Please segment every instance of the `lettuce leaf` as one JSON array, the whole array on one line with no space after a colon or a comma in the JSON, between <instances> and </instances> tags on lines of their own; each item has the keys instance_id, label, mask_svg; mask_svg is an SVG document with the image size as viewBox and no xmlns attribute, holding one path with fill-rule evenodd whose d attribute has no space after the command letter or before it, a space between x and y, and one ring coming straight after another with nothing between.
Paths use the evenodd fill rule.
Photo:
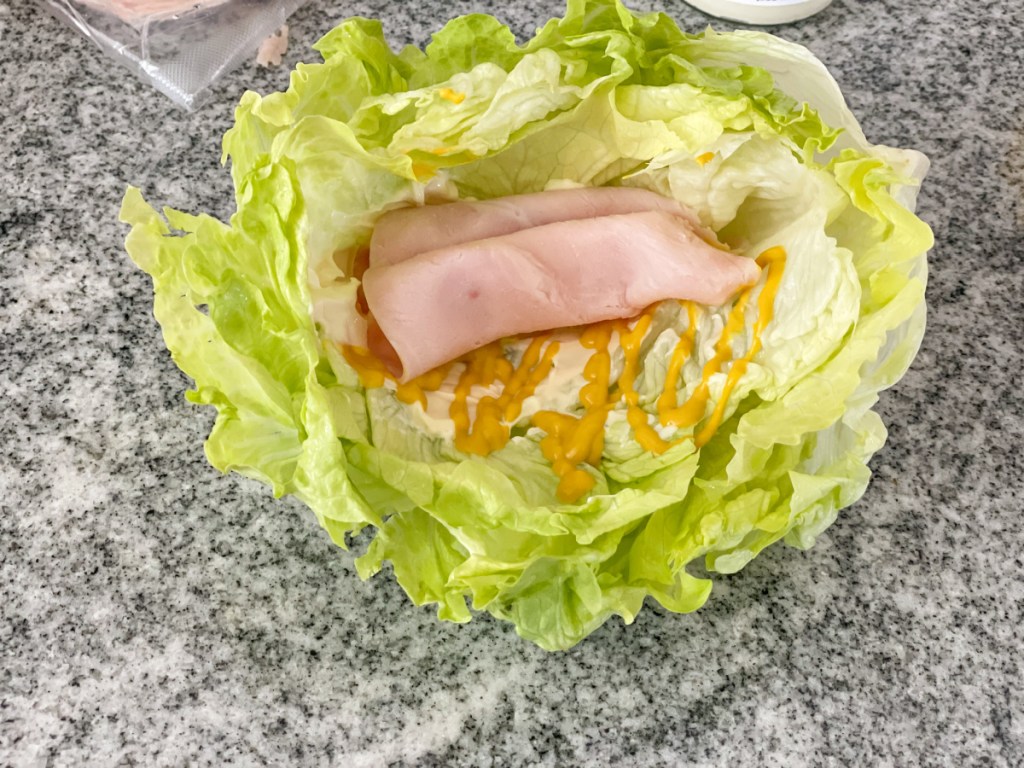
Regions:
<instances>
[{"instance_id":1,"label":"lettuce leaf","mask_svg":"<svg viewBox=\"0 0 1024 768\"><path fill-rule=\"evenodd\" d=\"M496 18L475 14L450 21L425 49L390 50L377 21L349 19L316 44L324 62L298 66L285 93L243 96L222 148L232 164L238 210L228 223L166 209L161 216L130 188L122 206L129 255L154 280L154 311L175 361L196 383L188 399L218 409L205 452L214 467L251 476L305 501L339 547L368 525L375 535L356 565L366 579L390 562L395 577L416 604L435 604L440 619L464 623L478 610L512 622L519 634L546 649L570 648L614 614L631 623L647 597L679 613L698 609L710 594L711 581L687 572L693 562L713 573L735 573L773 541L805 548L863 493L871 476L866 463L885 441L885 428L870 407L910 366L924 329L924 287L931 232L912 212L916 187L928 165L919 153L868 144L825 67L804 48L755 32L685 34L665 14L633 14L617 0L570 0L564 18L552 20L522 46ZM335 255L366 241L380 213L439 194L487 198L563 185L638 185L682 200L737 250L752 254L781 243L790 255L763 346L728 399L724 423L701 449L687 438L659 456L643 451L620 413L609 419L593 492L575 505L555 497L556 479L539 449L540 430L530 429L487 458L463 455L387 389L365 389L332 340L323 307L351 304L355 289ZM667 327L648 347L636 385L643 405L653 407L678 330ZM701 313L695 353L684 368L679 397L692 393L722 327L726 306ZM723 396L723 374L711 378L712 404ZM736 344L750 344L749 326Z\"/></svg>"}]
</instances>

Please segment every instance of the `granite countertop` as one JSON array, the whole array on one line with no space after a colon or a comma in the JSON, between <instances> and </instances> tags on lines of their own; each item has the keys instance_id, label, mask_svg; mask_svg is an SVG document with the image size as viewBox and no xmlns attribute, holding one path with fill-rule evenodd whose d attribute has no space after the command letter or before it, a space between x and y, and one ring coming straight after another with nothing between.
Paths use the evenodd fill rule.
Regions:
<instances>
[{"instance_id":1,"label":"granite countertop","mask_svg":"<svg viewBox=\"0 0 1024 768\"><path fill-rule=\"evenodd\" d=\"M150 200L225 217L231 213L231 181L219 165L219 143L243 87L270 91L286 85L287 69L263 70L248 62L221 82L208 105L188 115L96 53L89 43L22 0L0 0L0 149L0 508L0 765L687 765L1023 765L1024 433L1024 6L1016 0L982 0L968 4L839 0L815 19L771 30L808 46L828 63L872 141L922 149L934 163L919 200L919 213L935 230L928 291L929 330L913 368L879 403L890 441L871 463L876 477L867 493L807 553L776 545L736 575L721 577L706 607L686 616L647 607L630 628L614 619L569 653L546 654L486 615L465 626L438 623L430 608L414 608L390 576L359 581L350 555L334 547L303 505L238 476L222 476L206 463L201 447L213 416L183 401L188 383L166 353L152 314L150 281L124 255L117 211L126 183L140 185ZM294 16L288 65L307 55L311 42L347 14L382 17L394 43L422 42L443 17L488 7L483 3L314 2ZM557 0L507 0L497 12L523 35L564 8ZM709 19L677 0L660 6L695 31Z\"/></svg>"}]
</instances>

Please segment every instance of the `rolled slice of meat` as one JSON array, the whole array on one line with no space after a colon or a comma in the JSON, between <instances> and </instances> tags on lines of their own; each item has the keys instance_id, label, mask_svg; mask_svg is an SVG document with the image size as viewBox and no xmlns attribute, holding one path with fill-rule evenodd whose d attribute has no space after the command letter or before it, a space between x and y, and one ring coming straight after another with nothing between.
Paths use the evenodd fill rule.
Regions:
<instances>
[{"instance_id":1,"label":"rolled slice of meat","mask_svg":"<svg viewBox=\"0 0 1024 768\"><path fill-rule=\"evenodd\" d=\"M420 253L462 243L485 239L557 222L647 211L660 210L685 218L698 230L700 226L693 213L675 201L644 189L617 187L598 187L560 190L510 196L482 201L467 201L398 209L385 213L377 220L370 244L369 264L375 267L397 263ZM702 236L713 239L709 231Z\"/></svg>"},{"instance_id":2,"label":"rolled slice of meat","mask_svg":"<svg viewBox=\"0 0 1024 768\"><path fill-rule=\"evenodd\" d=\"M660 210L552 223L482 240L432 250L391 265L371 265L363 275L363 290L373 320L368 340L371 349L404 382L482 345L509 336L634 316L653 303L667 299L688 299L711 305L722 304L741 288L755 282L761 272L753 260L717 249L701 239L687 220Z\"/></svg>"}]
</instances>

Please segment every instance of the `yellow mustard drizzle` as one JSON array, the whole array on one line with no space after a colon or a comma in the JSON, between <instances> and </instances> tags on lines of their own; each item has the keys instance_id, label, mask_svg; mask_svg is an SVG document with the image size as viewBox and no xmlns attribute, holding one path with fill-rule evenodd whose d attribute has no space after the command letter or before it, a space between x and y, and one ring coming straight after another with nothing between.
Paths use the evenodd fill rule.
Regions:
<instances>
[{"instance_id":1,"label":"yellow mustard drizzle","mask_svg":"<svg viewBox=\"0 0 1024 768\"><path fill-rule=\"evenodd\" d=\"M405 383L399 383L396 388L396 397L405 404L419 403L425 411L427 406L426 392L438 391L446 378L452 364L448 363Z\"/></svg>"},{"instance_id":2,"label":"yellow mustard drizzle","mask_svg":"<svg viewBox=\"0 0 1024 768\"><path fill-rule=\"evenodd\" d=\"M697 156L695 159L699 165L704 166L716 157L714 152L709 151Z\"/></svg>"},{"instance_id":3,"label":"yellow mustard drizzle","mask_svg":"<svg viewBox=\"0 0 1024 768\"><path fill-rule=\"evenodd\" d=\"M534 337L524 354L520 363L510 377L498 399L500 414L508 424L513 424L519 418L524 401L533 394L537 386L546 379L554 364L554 358L559 348L559 342L551 342L541 354L540 349L547 335Z\"/></svg>"},{"instance_id":4,"label":"yellow mustard drizzle","mask_svg":"<svg viewBox=\"0 0 1024 768\"><path fill-rule=\"evenodd\" d=\"M436 175L438 169L433 165L425 162L417 161L413 161L411 167L413 173L417 180L423 182L428 181Z\"/></svg>"},{"instance_id":5,"label":"yellow mustard drizzle","mask_svg":"<svg viewBox=\"0 0 1024 768\"><path fill-rule=\"evenodd\" d=\"M392 377L387 370L384 364L366 348L357 346L343 344L339 346L345 359L356 372L363 387L369 389L383 386L386 380Z\"/></svg>"},{"instance_id":6,"label":"yellow mustard drizzle","mask_svg":"<svg viewBox=\"0 0 1024 768\"><path fill-rule=\"evenodd\" d=\"M457 105L462 103L466 97L465 93L446 87L440 89L439 94L441 98Z\"/></svg>"},{"instance_id":7,"label":"yellow mustard drizzle","mask_svg":"<svg viewBox=\"0 0 1024 768\"><path fill-rule=\"evenodd\" d=\"M532 338L518 366L514 369L502 352L501 343L495 342L468 354L462 361L466 366L458 381L449 413L455 427L455 445L462 452L486 455L505 446L509 442L511 425L518 419L523 403L550 372L559 346L557 342L549 342L550 334L542 334ZM477 402L475 419L470 419L468 399L474 386L489 387L498 381L502 386L501 394L496 398L492 396L481 397Z\"/></svg>"},{"instance_id":8,"label":"yellow mustard drizzle","mask_svg":"<svg viewBox=\"0 0 1024 768\"><path fill-rule=\"evenodd\" d=\"M698 316L698 308L692 301L680 302L686 308L688 317L688 325L685 333L681 336L674 349L668 365L662 392L656 403L660 423L667 426L671 423L669 415L674 413L678 407L676 386L685 363L692 353L695 345L696 327Z\"/></svg>"},{"instance_id":9,"label":"yellow mustard drizzle","mask_svg":"<svg viewBox=\"0 0 1024 768\"><path fill-rule=\"evenodd\" d=\"M660 454L670 447L669 443L662 439L655 429L648 423L648 414L639 406L639 395L635 388L635 380L639 365L639 358L642 341L651 324L652 314L648 312L639 317L632 329L625 328L620 330L619 339L624 356L623 368L618 381L618 392L625 401L627 408L627 420L637 441L644 450Z\"/></svg>"},{"instance_id":10,"label":"yellow mustard drizzle","mask_svg":"<svg viewBox=\"0 0 1024 768\"><path fill-rule=\"evenodd\" d=\"M594 351L584 367L583 376L587 382L580 390L579 398L585 413L579 417L552 411L540 411L532 416L531 423L548 434L539 442L542 453L551 463L553 470L560 480L555 494L563 503L577 500L591 489L595 482L593 476L578 467L584 463L598 463L603 450L604 426L610 406L610 379L611 361L608 346L616 326L616 321L603 321L587 327L580 334L580 345Z\"/></svg>"},{"instance_id":11,"label":"yellow mustard drizzle","mask_svg":"<svg viewBox=\"0 0 1024 768\"><path fill-rule=\"evenodd\" d=\"M603 321L584 328L579 339L582 347L594 350L584 367L583 376L587 383L580 390L579 398L585 412L581 417L550 411L541 411L533 415L530 423L547 433L540 443L542 454L551 462L553 470L559 478L556 494L559 499L566 502L575 501L591 489L595 482L593 476L578 467L584 463L597 463L603 450L604 425L610 405L609 398L611 360L607 349L615 326L614 321Z\"/></svg>"},{"instance_id":12,"label":"yellow mustard drizzle","mask_svg":"<svg viewBox=\"0 0 1024 768\"><path fill-rule=\"evenodd\" d=\"M539 445L559 479L557 497L568 504L579 499L594 487L594 477L580 466L599 464L604 448L604 432L608 414L620 400L625 402L627 420L637 441L645 451L660 454L688 437L666 442L650 424L635 387L642 343L653 321L652 307L633 320L604 320L581 329L580 345L593 351L583 369L585 384L578 394L584 413L580 416L545 410L532 415L530 424L546 432ZM518 365L514 367L504 355L501 342L493 342L396 388L396 396L403 402L427 408L426 392L439 390L454 364L463 364L449 412L455 428L455 447L468 454L487 455L507 445L511 428L521 414L523 404L550 373L560 345L546 333L533 336ZM785 266L786 252L780 245L762 252L756 262L768 272L758 298L750 348L741 358L732 359L732 338L745 327L745 314L754 286L742 290L730 311L711 358L703 365L700 382L685 403L677 405L676 387L684 365L694 351L699 308L691 301L680 302L687 310L688 326L672 353L662 390L655 404L659 423L665 426L693 427L703 419L710 397L709 380L732 360L723 390L710 416L693 438L697 448L706 444L721 424L730 395L762 345L761 335L774 316L774 302ZM392 377L381 362L364 348L342 345L342 352L366 388L379 387ZM610 342L616 332L623 352L623 369L612 389ZM498 382L501 386L500 395L479 397L474 418L470 417L468 401L474 387L490 387Z\"/></svg>"},{"instance_id":13,"label":"yellow mustard drizzle","mask_svg":"<svg viewBox=\"0 0 1024 768\"><path fill-rule=\"evenodd\" d=\"M375 388L383 386L386 380L395 380L383 363L366 348L348 345L341 345L341 351L346 360L356 371L362 385L366 388ZM452 365L448 363L424 374L408 382L397 384L396 395L400 401L407 404L418 403L426 410L427 405L426 392L436 391L441 387Z\"/></svg>"},{"instance_id":14,"label":"yellow mustard drizzle","mask_svg":"<svg viewBox=\"0 0 1024 768\"><path fill-rule=\"evenodd\" d=\"M751 344L748 350L743 357L733 362L713 411L704 426L695 436L694 442L697 447L701 447L708 442L720 425L730 396L735 386L746 371L748 364L762 347L762 333L772 319L774 312L774 300L780 284L785 264L786 252L780 245L764 251L757 259L757 264L768 271L764 285L758 298L758 314L753 326ZM744 290L744 298L749 297L751 288Z\"/></svg>"},{"instance_id":15,"label":"yellow mustard drizzle","mask_svg":"<svg viewBox=\"0 0 1024 768\"><path fill-rule=\"evenodd\" d=\"M732 357L732 337L745 327L745 310L753 289L752 285L741 292L728 316L721 335L715 345L714 354L703 366L701 380L688 400L681 406L675 407L675 395L669 391L674 388L679 374L678 368L673 376L671 363L664 390L658 402L659 419L662 424L683 427L694 426L703 418L710 395L709 384L711 377L722 369L724 363ZM757 262L768 273L758 299L758 316L754 324L750 348L743 357L733 361L721 394L711 415L703 427L694 435L694 445L699 448L707 443L721 424L730 394L745 371L748 363L761 348L761 334L773 317L774 301L785 267L786 251L780 246L775 246L758 255ZM695 325L695 315L690 314L690 328L680 344L686 339L692 350L690 331Z\"/></svg>"},{"instance_id":16,"label":"yellow mustard drizzle","mask_svg":"<svg viewBox=\"0 0 1024 768\"><path fill-rule=\"evenodd\" d=\"M669 446L649 424L646 412L639 405L639 396L635 389L641 346L653 320L653 309L649 309L633 321L615 320L596 323L584 329L580 337L581 347L594 350L584 367L583 375L587 383L580 389L579 400L585 411L580 417L549 411L540 411L532 417L531 423L548 434L539 443L543 454L550 462L559 480L556 495L564 502L576 501L594 486L594 477L580 466L584 464L598 466L604 447L604 432L608 414L619 400L625 400L628 421L638 441L645 450L664 451ZM613 333L617 333L623 354L623 367L613 391L611 387L611 356L608 349Z\"/></svg>"},{"instance_id":17,"label":"yellow mustard drizzle","mask_svg":"<svg viewBox=\"0 0 1024 768\"><path fill-rule=\"evenodd\" d=\"M718 373L726 361L731 358L732 350L731 343L733 335L744 328L745 309L750 293L749 288L740 294L728 316L721 335L716 343L713 356L703 365L701 380L687 401L678 407L664 410L659 409L659 419L662 424L680 427L689 427L697 423L704 415L707 403L710 398L709 381L714 374Z\"/></svg>"},{"instance_id":18,"label":"yellow mustard drizzle","mask_svg":"<svg viewBox=\"0 0 1024 768\"><path fill-rule=\"evenodd\" d=\"M500 342L494 342L469 353L458 360L438 367L407 382L399 383L379 359L365 348L341 344L341 351L346 360L356 371L363 386L367 388L381 387L389 380L396 383L395 396L405 404L419 403L425 411L427 407L426 393L439 390L455 364L460 362L464 366L456 385L449 413L455 428L455 445L461 451L484 456L503 447L509 441L511 425L518 420L524 403L551 371L559 346L558 342L549 342L550 334L540 334L532 338L518 366L514 368L505 356ZM499 397L483 396L477 402L475 418L470 417L468 399L474 387L490 387L496 383L502 385Z\"/></svg>"}]
</instances>

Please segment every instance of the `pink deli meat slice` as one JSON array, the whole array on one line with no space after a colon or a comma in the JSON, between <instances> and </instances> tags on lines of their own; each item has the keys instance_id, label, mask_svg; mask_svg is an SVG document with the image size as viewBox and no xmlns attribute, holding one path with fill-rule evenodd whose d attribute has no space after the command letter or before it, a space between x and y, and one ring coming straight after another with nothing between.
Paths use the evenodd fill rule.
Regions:
<instances>
[{"instance_id":1,"label":"pink deli meat slice","mask_svg":"<svg viewBox=\"0 0 1024 768\"><path fill-rule=\"evenodd\" d=\"M662 210L559 222L525 229L506 235L433 250L392 265L370 266L363 276L363 291L372 316L369 347L404 382L492 341L515 335L634 316L650 305L664 299L689 299L709 305L722 304L741 288L755 282L761 272L753 260L717 249L701 239L687 221Z\"/></svg>"},{"instance_id":2,"label":"pink deli meat slice","mask_svg":"<svg viewBox=\"0 0 1024 768\"><path fill-rule=\"evenodd\" d=\"M525 229L557 222L655 210L662 210L685 218L697 228L701 227L693 213L675 201L644 189L617 187L598 187L560 190L510 196L482 201L466 201L397 209L384 214L377 220L370 244L369 265L376 266L397 263L422 252L508 234Z\"/></svg>"}]
</instances>

